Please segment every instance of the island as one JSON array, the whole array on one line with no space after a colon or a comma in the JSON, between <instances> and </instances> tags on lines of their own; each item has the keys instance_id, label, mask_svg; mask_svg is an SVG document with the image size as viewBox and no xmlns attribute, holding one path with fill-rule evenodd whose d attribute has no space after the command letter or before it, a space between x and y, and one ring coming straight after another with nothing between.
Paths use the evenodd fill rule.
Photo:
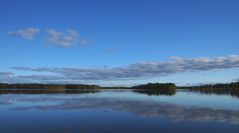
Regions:
<instances>
[{"instance_id":1,"label":"island","mask_svg":"<svg viewBox=\"0 0 239 133\"><path fill-rule=\"evenodd\" d=\"M149 95L174 95L176 92L176 88L177 88L175 84L171 83L147 83L149 84L135 86L130 88L133 89L134 92L136 92Z\"/></svg>"}]
</instances>

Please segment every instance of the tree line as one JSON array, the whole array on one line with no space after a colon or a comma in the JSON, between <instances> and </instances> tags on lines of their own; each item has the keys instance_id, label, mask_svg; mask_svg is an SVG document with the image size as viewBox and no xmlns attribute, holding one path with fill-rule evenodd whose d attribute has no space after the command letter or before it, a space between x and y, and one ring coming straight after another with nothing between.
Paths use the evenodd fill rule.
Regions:
<instances>
[{"instance_id":1,"label":"tree line","mask_svg":"<svg viewBox=\"0 0 239 133\"><path fill-rule=\"evenodd\" d=\"M0 89L55 89L59 90L70 89L100 89L100 87L95 85L91 85L77 84L68 84L64 85L56 84L14 84L0 83Z\"/></svg>"},{"instance_id":2,"label":"tree line","mask_svg":"<svg viewBox=\"0 0 239 133\"><path fill-rule=\"evenodd\" d=\"M172 83L147 83L149 84L135 86L130 88L134 90L133 91L138 93L150 95L174 95L176 92L176 85Z\"/></svg>"},{"instance_id":3,"label":"tree line","mask_svg":"<svg viewBox=\"0 0 239 133\"><path fill-rule=\"evenodd\" d=\"M239 97L239 82L230 82L232 83L220 84L222 83L218 84L209 84L198 86L190 87L189 89L192 91L200 91L201 93L208 94L214 94L223 95L227 94L225 95L230 95L234 97Z\"/></svg>"}]
</instances>

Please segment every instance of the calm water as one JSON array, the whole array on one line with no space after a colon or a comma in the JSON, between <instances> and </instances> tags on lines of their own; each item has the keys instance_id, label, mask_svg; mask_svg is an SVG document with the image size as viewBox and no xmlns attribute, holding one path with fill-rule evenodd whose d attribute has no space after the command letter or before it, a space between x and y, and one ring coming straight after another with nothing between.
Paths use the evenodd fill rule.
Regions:
<instances>
[{"instance_id":1,"label":"calm water","mask_svg":"<svg viewBox=\"0 0 239 133\"><path fill-rule=\"evenodd\" d=\"M179 132L207 133L211 132L226 133L239 133L239 99L237 98L225 95L207 95L194 92L184 91L179 91L174 95L170 96L158 95L150 95L133 92L126 90L107 90L96 93L74 94L0 94L0 132L3 133L124 133L157 133L162 132L166 133Z\"/></svg>"}]
</instances>

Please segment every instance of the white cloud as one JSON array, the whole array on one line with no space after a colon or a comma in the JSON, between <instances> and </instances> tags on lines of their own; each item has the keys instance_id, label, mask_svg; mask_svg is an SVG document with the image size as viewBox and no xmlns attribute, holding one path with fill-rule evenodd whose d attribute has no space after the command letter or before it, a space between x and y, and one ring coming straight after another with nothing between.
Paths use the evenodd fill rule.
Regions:
<instances>
[{"instance_id":1,"label":"white cloud","mask_svg":"<svg viewBox=\"0 0 239 133\"><path fill-rule=\"evenodd\" d=\"M64 32L58 31L54 29L48 29L46 30L49 35L47 39L47 41L50 45L51 44L63 47L68 47L72 46L72 45L80 42L80 38L79 33L75 30L69 29Z\"/></svg>"},{"instance_id":2,"label":"white cloud","mask_svg":"<svg viewBox=\"0 0 239 133\"><path fill-rule=\"evenodd\" d=\"M58 81L61 80L63 81L67 79L68 81L71 80L73 81L78 80L116 80L129 79L150 78L159 77L176 73L185 72L202 71L209 70L213 70L217 69L218 70L230 68L239 68L239 55L232 55L230 56L210 58L194 58L186 59L188 58L175 57L167 62L154 61L150 62L141 62L133 64L124 67L104 68L106 67L98 68L69 68L47 67L32 68L30 67L13 67L13 69L24 71L32 71L41 73L42 72L50 72L59 76L53 76L49 75L49 78L46 79L50 81L57 79ZM42 75L33 75L35 76L29 75L31 76L24 76L24 78L39 80L43 80Z\"/></svg>"},{"instance_id":3,"label":"white cloud","mask_svg":"<svg viewBox=\"0 0 239 133\"><path fill-rule=\"evenodd\" d=\"M46 37L47 43L58 46L63 47L69 47L75 44L78 44L82 46L85 46L89 44L89 40L85 38L80 38L79 32L77 30L73 29L68 29L64 31L60 31L55 29L49 29L45 30L42 30L48 33L48 36ZM20 37L26 39L33 39L41 30L38 28L25 28L27 29L22 29L15 31L9 31L8 34L14 37Z\"/></svg>"},{"instance_id":4,"label":"white cloud","mask_svg":"<svg viewBox=\"0 0 239 133\"><path fill-rule=\"evenodd\" d=\"M36 34L40 32L40 29L36 28L25 28L27 29L22 29L15 31L9 31L8 33L13 36L16 37L21 37L25 39L32 39Z\"/></svg>"},{"instance_id":5,"label":"white cloud","mask_svg":"<svg viewBox=\"0 0 239 133\"><path fill-rule=\"evenodd\" d=\"M3 78L13 77L15 75L13 73L9 72L0 72L0 77Z\"/></svg>"}]
</instances>

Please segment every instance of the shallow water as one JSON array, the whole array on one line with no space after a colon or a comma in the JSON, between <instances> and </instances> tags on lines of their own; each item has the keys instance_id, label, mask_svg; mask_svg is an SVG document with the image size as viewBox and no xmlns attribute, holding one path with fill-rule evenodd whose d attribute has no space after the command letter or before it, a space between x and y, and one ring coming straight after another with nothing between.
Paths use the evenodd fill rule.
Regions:
<instances>
[{"instance_id":1,"label":"shallow water","mask_svg":"<svg viewBox=\"0 0 239 133\"><path fill-rule=\"evenodd\" d=\"M214 94L208 95L195 92L185 91L179 91L174 95L150 95L133 92L129 90L104 90L98 93L66 94L0 94L0 132L3 133L59 133L120 133L124 132L151 133L165 132L163 133L180 132L189 132L198 133L205 132L234 133L239 133L239 99L228 95L216 95Z\"/></svg>"}]
</instances>

